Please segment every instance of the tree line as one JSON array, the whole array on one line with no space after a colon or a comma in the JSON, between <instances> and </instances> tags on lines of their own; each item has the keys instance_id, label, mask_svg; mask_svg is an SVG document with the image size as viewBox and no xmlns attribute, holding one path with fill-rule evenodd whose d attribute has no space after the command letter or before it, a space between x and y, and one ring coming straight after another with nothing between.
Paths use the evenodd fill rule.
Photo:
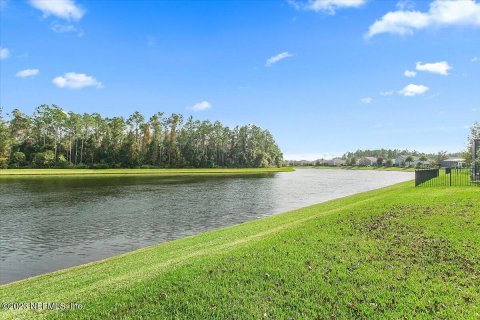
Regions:
<instances>
[{"instance_id":1,"label":"tree line","mask_svg":"<svg viewBox=\"0 0 480 320\"><path fill-rule=\"evenodd\" d=\"M195 120L190 116L185 120L183 116L175 113L167 117L163 112L157 112L148 119L137 110L127 118L119 116L111 117L102 117L99 113L85 114L66 112L58 106L45 104L36 108L32 115L28 115L15 108L9 115L7 120L3 115L0 107L0 168L130 168L147 167L176 168L191 167L198 168L227 167L258 167L281 166L283 162L283 155L270 132L252 124L230 128L217 122Z\"/></svg>"},{"instance_id":2,"label":"tree line","mask_svg":"<svg viewBox=\"0 0 480 320\"><path fill-rule=\"evenodd\" d=\"M405 150L397 149L375 149L371 150L367 149L365 150L359 150L352 152L347 152L341 157L344 159L348 159L354 157L358 159L364 157L373 157L387 159L394 159L398 157L403 155L420 157L424 156L428 158L432 158L436 155L432 154L428 154L420 152L413 150L403 149Z\"/></svg>"},{"instance_id":3,"label":"tree line","mask_svg":"<svg viewBox=\"0 0 480 320\"><path fill-rule=\"evenodd\" d=\"M414 161L414 157L418 157L420 163L428 161L430 166L437 166L444 160L450 157L464 157L465 153L449 153L446 151L440 151L437 153L424 153L413 150L411 151L407 149L402 150L398 149L375 149L373 150L368 149L364 150L358 150L354 152L346 152L342 157L342 159L346 160L346 165L355 165L360 158L367 157L373 157L377 159L377 166L393 166L393 160L400 156L406 156L405 162L408 164Z\"/></svg>"}]
</instances>

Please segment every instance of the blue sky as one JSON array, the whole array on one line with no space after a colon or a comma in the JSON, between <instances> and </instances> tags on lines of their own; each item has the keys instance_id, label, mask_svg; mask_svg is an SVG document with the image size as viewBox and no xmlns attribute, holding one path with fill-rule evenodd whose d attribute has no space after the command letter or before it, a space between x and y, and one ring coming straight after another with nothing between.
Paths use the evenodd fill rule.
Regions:
<instances>
[{"instance_id":1,"label":"blue sky","mask_svg":"<svg viewBox=\"0 0 480 320\"><path fill-rule=\"evenodd\" d=\"M287 159L330 157L360 148L406 148L429 152L442 150L459 151L465 149L469 126L480 117L480 1L386 1L364 0L259 1L172 1L0 0L1 11L0 34L0 103L7 112L17 107L30 114L39 104L55 104L73 112L98 112L105 116L128 115L138 110L148 116L158 111L191 115L199 119L219 120L228 125L253 123L272 131Z\"/></svg>"}]
</instances>

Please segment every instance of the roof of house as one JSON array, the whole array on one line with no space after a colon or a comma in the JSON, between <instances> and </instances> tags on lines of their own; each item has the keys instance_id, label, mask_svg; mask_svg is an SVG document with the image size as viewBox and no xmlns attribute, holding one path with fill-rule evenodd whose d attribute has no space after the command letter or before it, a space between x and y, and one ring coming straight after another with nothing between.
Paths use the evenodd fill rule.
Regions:
<instances>
[{"instance_id":1,"label":"roof of house","mask_svg":"<svg viewBox=\"0 0 480 320\"><path fill-rule=\"evenodd\" d=\"M412 158L414 161L419 160L419 157L415 156L407 155L400 155L396 158L398 159L399 158L407 159L405 158L411 157L412 157Z\"/></svg>"},{"instance_id":2,"label":"roof of house","mask_svg":"<svg viewBox=\"0 0 480 320\"><path fill-rule=\"evenodd\" d=\"M465 162L466 160L462 158L448 158L442 161L457 162Z\"/></svg>"}]
</instances>

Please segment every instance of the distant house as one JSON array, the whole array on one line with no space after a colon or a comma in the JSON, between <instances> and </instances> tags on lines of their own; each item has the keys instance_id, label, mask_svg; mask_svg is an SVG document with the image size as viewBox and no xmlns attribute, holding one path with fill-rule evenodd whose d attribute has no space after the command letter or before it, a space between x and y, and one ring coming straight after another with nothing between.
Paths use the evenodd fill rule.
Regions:
<instances>
[{"instance_id":1,"label":"distant house","mask_svg":"<svg viewBox=\"0 0 480 320\"><path fill-rule=\"evenodd\" d=\"M346 160L341 158L334 158L333 160L332 158L333 166L342 166L346 165Z\"/></svg>"},{"instance_id":2,"label":"distant house","mask_svg":"<svg viewBox=\"0 0 480 320\"><path fill-rule=\"evenodd\" d=\"M302 166L314 166L315 164L315 162L314 161L302 160L300 161Z\"/></svg>"},{"instance_id":3,"label":"distant house","mask_svg":"<svg viewBox=\"0 0 480 320\"><path fill-rule=\"evenodd\" d=\"M315 164L314 161L302 160L285 160L284 162L286 166L312 166Z\"/></svg>"},{"instance_id":4,"label":"distant house","mask_svg":"<svg viewBox=\"0 0 480 320\"><path fill-rule=\"evenodd\" d=\"M386 166L391 166L395 165L395 159L387 159L383 161L383 165Z\"/></svg>"},{"instance_id":5,"label":"distant house","mask_svg":"<svg viewBox=\"0 0 480 320\"><path fill-rule=\"evenodd\" d=\"M395 165L401 167L412 166L416 166L419 161L419 157L406 155L399 155L395 160ZM409 156L410 157L414 160L409 163L406 162L406 160Z\"/></svg>"},{"instance_id":6,"label":"distant house","mask_svg":"<svg viewBox=\"0 0 480 320\"><path fill-rule=\"evenodd\" d=\"M323 165L326 166L334 166L334 162L331 158L330 160L323 160Z\"/></svg>"},{"instance_id":7,"label":"distant house","mask_svg":"<svg viewBox=\"0 0 480 320\"><path fill-rule=\"evenodd\" d=\"M462 158L449 158L442 161L441 162L441 167L448 168L465 168L466 166L466 160Z\"/></svg>"},{"instance_id":8,"label":"distant house","mask_svg":"<svg viewBox=\"0 0 480 320\"><path fill-rule=\"evenodd\" d=\"M358 160L358 164L362 166L375 166L377 163L377 158L375 157L363 157Z\"/></svg>"}]
</instances>

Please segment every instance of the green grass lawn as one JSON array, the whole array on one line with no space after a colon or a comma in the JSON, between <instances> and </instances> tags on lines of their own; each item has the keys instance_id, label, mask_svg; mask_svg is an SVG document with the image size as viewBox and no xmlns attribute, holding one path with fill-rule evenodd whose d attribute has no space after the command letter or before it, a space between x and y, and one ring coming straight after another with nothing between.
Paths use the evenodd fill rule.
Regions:
<instances>
[{"instance_id":1,"label":"green grass lawn","mask_svg":"<svg viewBox=\"0 0 480 320\"><path fill-rule=\"evenodd\" d=\"M355 166L313 166L309 167L295 167L296 169L303 168L325 169L331 169L350 170L370 170L391 171L413 172L414 172L416 168L390 167L375 167Z\"/></svg>"},{"instance_id":2,"label":"green grass lawn","mask_svg":"<svg viewBox=\"0 0 480 320\"><path fill-rule=\"evenodd\" d=\"M189 169L6 169L0 170L0 177L4 176L43 175L56 175L60 176L71 175L144 175L169 176L198 175L225 175L232 174L236 175L257 174L276 172L286 172L294 170L289 167L283 167L281 168L221 168Z\"/></svg>"},{"instance_id":3,"label":"green grass lawn","mask_svg":"<svg viewBox=\"0 0 480 320\"><path fill-rule=\"evenodd\" d=\"M479 186L478 184L472 183L471 176L471 169L461 169L463 170L452 169L450 174L446 174L446 169L440 169L438 177L433 178L423 183L419 184L419 187L428 186L426 187L435 186L450 186L450 184L453 186L463 186L474 185Z\"/></svg>"},{"instance_id":4,"label":"green grass lawn","mask_svg":"<svg viewBox=\"0 0 480 320\"><path fill-rule=\"evenodd\" d=\"M82 310L46 311L0 309L0 318L116 319L121 318L150 319L331 319L359 318L372 319L480 319L480 189L473 187L439 188L414 188L412 181L397 185L304 208L283 214L157 245L101 261L32 278L0 287L0 302L38 302L82 304Z\"/></svg>"}]
</instances>

